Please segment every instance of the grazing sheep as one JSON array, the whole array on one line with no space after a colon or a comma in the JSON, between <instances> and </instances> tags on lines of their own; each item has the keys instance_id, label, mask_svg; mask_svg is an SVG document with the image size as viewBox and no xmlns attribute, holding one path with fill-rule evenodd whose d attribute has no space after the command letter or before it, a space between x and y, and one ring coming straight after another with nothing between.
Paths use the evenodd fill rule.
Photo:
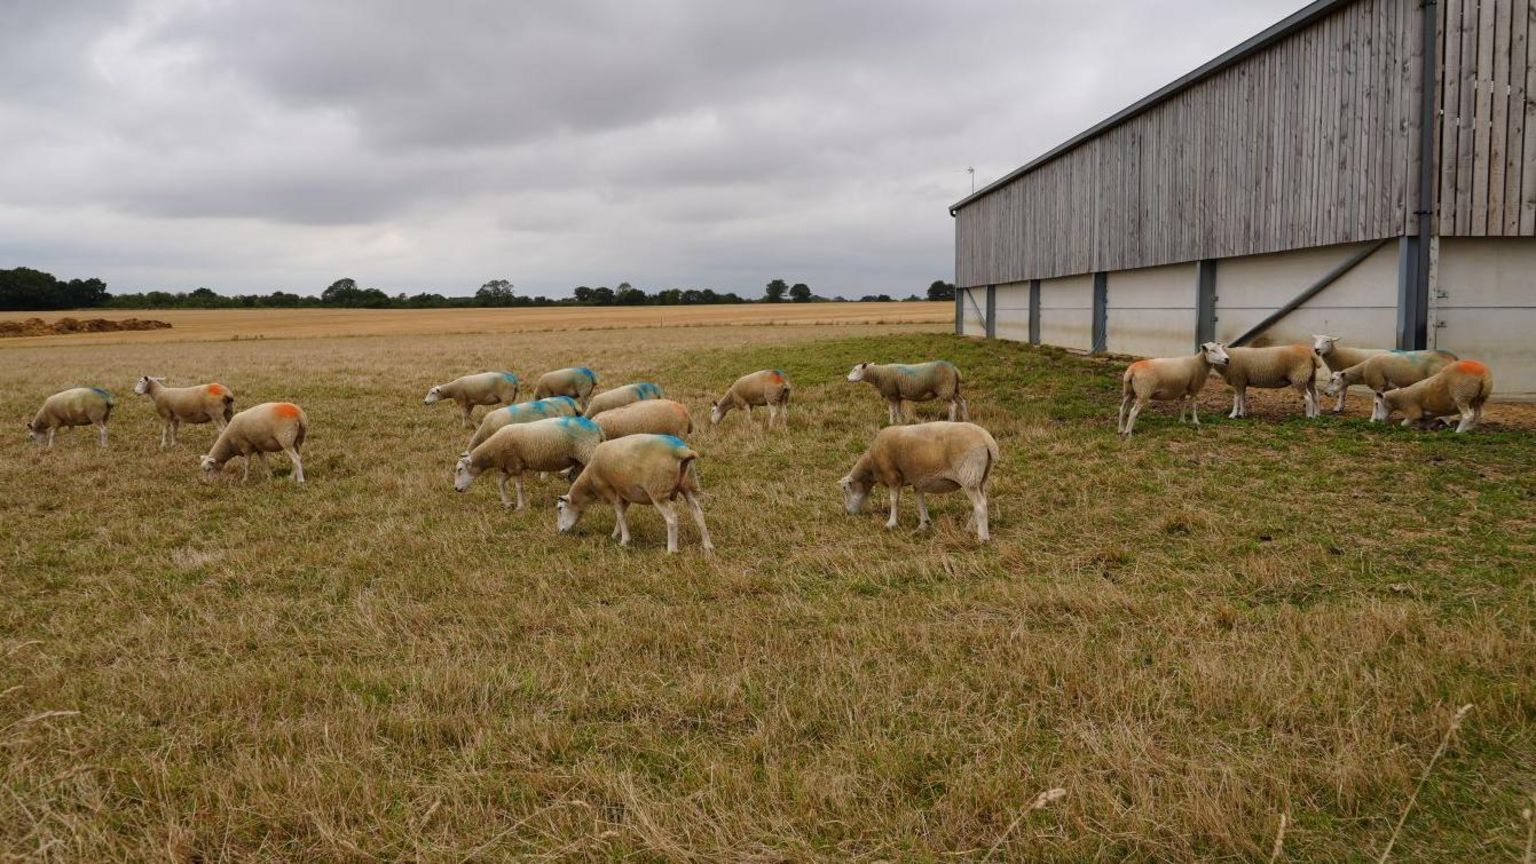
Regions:
<instances>
[{"instance_id":1,"label":"grazing sheep","mask_svg":"<svg viewBox=\"0 0 1536 864\"><path fill-rule=\"evenodd\" d=\"M1247 416L1246 389L1252 387L1267 389L1289 387L1303 397L1305 417L1312 418L1320 414L1315 375L1322 362L1307 345L1291 345L1259 348L1226 348L1229 360L1226 365L1217 367L1218 374L1234 389L1234 403L1229 417L1234 419Z\"/></svg>"},{"instance_id":2,"label":"grazing sheep","mask_svg":"<svg viewBox=\"0 0 1536 864\"><path fill-rule=\"evenodd\" d=\"M659 385L648 382L638 382L611 389L591 397L585 409L584 416L592 418L603 412L639 401L663 398L663 391Z\"/></svg>"},{"instance_id":3,"label":"grazing sheep","mask_svg":"<svg viewBox=\"0 0 1536 864\"><path fill-rule=\"evenodd\" d=\"M968 420L968 406L961 393L961 377L957 368L946 360L912 365L861 363L853 367L846 379L850 382L864 381L872 384L887 400L889 422L895 424L905 419L904 402L943 400L950 402L949 421Z\"/></svg>"},{"instance_id":4,"label":"grazing sheep","mask_svg":"<svg viewBox=\"0 0 1536 864\"><path fill-rule=\"evenodd\" d=\"M1406 416L1402 424L1406 426L1444 416L1459 414L1460 419L1455 431L1461 433L1475 428L1481 420L1483 405L1491 394L1493 385L1491 371L1483 363L1473 360L1460 360L1445 367L1430 377L1405 387L1376 393L1371 421L1386 422L1394 412L1400 411Z\"/></svg>"},{"instance_id":5,"label":"grazing sheep","mask_svg":"<svg viewBox=\"0 0 1536 864\"><path fill-rule=\"evenodd\" d=\"M748 374L736 380L727 392L717 401L712 404L711 425L718 424L732 409L743 409L750 423L753 406L766 406L769 414L768 425L771 429L776 417L782 415L787 427L787 410L792 388L790 383L781 370L769 369Z\"/></svg>"},{"instance_id":6,"label":"grazing sheep","mask_svg":"<svg viewBox=\"0 0 1536 864\"><path fill-rule=\"evenodd\" d=\"M161 447L174 446L180 423L200 424L213 422L216 432L221 432L233 415L234 393L228 388L217 382L197 386L172 388L165 386L163 377L142 376L135 386L134 393L149 397L163 422Z\"/></svg>"},{"instance_id":7,"label":"grazing sheep","mask_svg":"<svg viewBox=\"0 0 1536 864\"><path fill-rule=\"evenodd\" d=\"M51 449L57 429L91 425L97 425L99 446L106 447L108 443L107 423L116 402L110 391L97 387L70 388L47 398L32 420L25 425L32 440Z\"/></svg>"},{"instance_id":8,"label":"grazing sheep","mask_svg":"<svg viewBox=\"0 0 1536 864\"><path fill-rule=\"evenodd\" d=\"M584 409L597 382L597 375L588 367L572 367L545 373L537 382L533 396L536 400L551 396L568 396L577 400Z\"/></svg>"},{"instance_id":9,"label":"grazing sheep","mask_svg":"<svg viewBox=\"0 0 1536 864\"><path fill-rule=\"evenodd\" d=\"M594 449L603 441L603 433L595 423L583 417L569 416L504 426L468 453L461 455L456 466L454 488L459 492L465 492L478 475L491 468L499 469L498 489L504 507L513 506L506 489L508 478L514 478L516 488L516 510L525 509L523 473L527 471L550 472L582 467L592 461Z\"/></svg>"},{"instance_id":10,"label":"grazing sheep","mask_svg":"<svg viewBox=\"0 0 1536 864\"><path fill-rule=\"evenodd\" d=\"M693 433L693 425L689 409L682 403L665 399L654 399L637 402L605 411L592 419L604 432L604 441L638 434L656 434L681 436Z\"/></svg>"},{"instance_id":11,"label":"grazing sheep","mask_svg":"<svg viewBox=\"0 0 1536 864\"><path fill-rule=\"evenodd\" d=\"M472 450L488 439L498 430L507 425L518 423L526 423L549 418L580 415L580 409L575 399L567 396L558 396L525 403L519 403L493 410L485 414L469 442L467 449Z\"/></svg>"},{"instance_id":12,"label":"grazing sheep","mask_svg":"<svg viewBox=\"0 0 1536 864\"><path fill-rule=\"evenodd\" d=\"M1455 355L1440 351L1408 351L1394 350L1371 357L1360 363L1332 373L1325 392L1330 395L1339 394L1340 399L1351 385L1362 384L1368 387L1375 393L1408 386L1430 377L1458 359Z\"/></svg>"},{"instance_id":13,"label":"grazing sheep","mask_svg":"<svg viewBox=\"0 0 1536 864\"><path fill-rule=\"evenodd\" d=\"M1339 337L1314 334L1313 352L1323 360L1328 369L1333 373L1364 362L1373 356L1386 353L1388 349L1374 349L1356 348L1339 345ZM1342 413L1345 407L1347 387L1337 392L1337 402L1333 414ZM1328 395L1333 395L1331 388Z\"/></svg>"},{"instance_id":14,"label":"grazing sheep","mask_svg":"<svg viewBox=\"0 0 1536 864\"><path fill-rule=\"evenodd\" d=\"M876 482L888 487L890 508L886 529L896 528L901 487L909 485L914 488L920 519L919 529L928 527L930 520L924 492L943 493L962 488L972 503L973 512L966 528L974 525L979 541L989 541L988 503L984 487L999 456L999 448L993 436L985 429L972 423L936 421L909 426L889 426L877 433L869 450L859 458L849 473L839 481L847 513L856 515Z\"/></svg>"},{"instance_id":15,"label":"grazing sheep","mask_svg":"<svg viewBox=\"0 0 1536 864\"><path fill-rule=\"evenodd\" d=\"M451 399L460 406L463 417L463 427L472 428L471 417L473 408L478 405L510 404L516 402L520 384L518 377L510 372L500 371L474 374L461 377L445 384L434 386L428 391L423 404L431 405L443 399Z\"/></svg>"},{"instance_id":16,"label":"grazing sheep","mask_svg":"<svg viewBox=\"0 0 1536 864\"><path fill-rule=\"evenodd\" d=\"M1224 366L1229 360L1224 346L1216 342L1207 342L1192 356L1146 359L1133 362L1123 375L1122 401L1117 422L1117 431L1130 438L1138 415L1150 400L1180 400L1179 423L1183 422L1187 405L1195 425L1200 426L1196 398L1207 382L1211 368Z\"/></svg>"},{"instance_id":17,"label":"grazing sheep","mask_svg":"<svg viewBox=\"0 0 1536 864\"><path fill-rule=\"evenodd\" d=\"M299 406L288 402L262 403L235 414L224 427L208 454L202 457L201 466L206 477L220 473L231 458L239 455L245 459L242 483L248 481L252 454L258 456L267 470L266 453L283 452L292 461L295 483L305 483L300 449L307 435L307 417Z\"/></svg>"},{"instance_id":18,"label":"grazing sheep","mask_svg":"<svg viewBox=\"0 0 1536 864\"><path fill-rule=\"evenodd\" d=\"M701 490L692 465L698 454L677 437L668 435L632 435L598 445L591 461L576 479L568 493L559 499L557 527L561 534L571 533L588 505L600 500L612 504L616 514L616 525L612 536L623 546L631 542L626 512L630 504L652 505L659 511L667 525L667 546L669 554L678 552L679 522L674 503L679 494L684 498L700 531L703 551L711 554L714 549L698 499Z\"/></svg>"}]
</instances>

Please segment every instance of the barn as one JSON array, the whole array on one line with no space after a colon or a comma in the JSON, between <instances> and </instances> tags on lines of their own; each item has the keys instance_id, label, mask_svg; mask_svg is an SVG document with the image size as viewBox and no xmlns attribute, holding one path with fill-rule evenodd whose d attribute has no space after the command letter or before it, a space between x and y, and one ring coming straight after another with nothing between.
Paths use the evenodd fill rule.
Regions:
<instances>
[{"instance_id":1,"label":"barn","mask_svg":"<svg viewBox=\"0 0 1536 864\"><path fill-rule=\"evenodd\" d=\"M1311 333L1329 333L1361 347L1440 348L1490 364L1499 398L1536 398L1536 0L1320 0L951 206L956 233L956 332L1092 351L1150 356L1189 353L1201 341L1256 345L1310 342Z\"/></svg>"}]
</instances>

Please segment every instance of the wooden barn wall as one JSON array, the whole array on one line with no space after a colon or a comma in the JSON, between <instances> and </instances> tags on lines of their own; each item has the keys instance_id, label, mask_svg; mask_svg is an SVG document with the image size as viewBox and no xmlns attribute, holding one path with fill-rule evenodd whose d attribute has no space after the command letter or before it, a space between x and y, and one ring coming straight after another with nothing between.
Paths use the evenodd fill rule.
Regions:
<instances>
[{"instance_id":1,"label":"wooden barn wall","mask_svg":"<svg viewBox=\"0 0 1536 864\"><path fill-rule=\"evenodd\" d=\"M1536 236L1536 134L1527 134L1536 118L1536 32L1536 3L1531 0L1439 0L1439 98L1442 108L1437 144L1439 150L1438 233L1447 236Z\"/></svg>"},{"instance_id":2,"label":"wooden barn wall","mask_svg":"<svg viewBox=\"0 0 1536 864\"><path fill-rule=\"evenodd\" d=\"M960 209L956 215L958 284L981 285L1270 252L1402 235L1411 229L1418 150L1415 134L1421 35L1417 0L1359 0L1196 84ZM1477 137L1457 131L1458 158L1465 138L1474 182L1481 164L1491 190L1493 147L1489 142L1485 166L1477 160ZM1509 40L1514 43L1514 4L1527 13L1533 0L1482 0L1508 12ZM1506 138L1500 179L1507 199L1509 143ZM1465 14L1462 3L1477 8L1481 28L1480 0L1441 0ZM1522 48L1529 44L1527 28L1521 27ZM1521 56L1520 73L1533 67ZM1491 46L1500 40L1495 23Z\"/></svg>"}]
</instances>

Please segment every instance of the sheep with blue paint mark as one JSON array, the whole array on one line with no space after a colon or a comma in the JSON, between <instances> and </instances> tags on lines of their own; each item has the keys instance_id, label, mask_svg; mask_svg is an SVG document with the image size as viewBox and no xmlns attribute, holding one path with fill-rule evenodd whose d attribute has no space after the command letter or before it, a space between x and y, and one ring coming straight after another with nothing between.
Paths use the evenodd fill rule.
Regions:
<instances>
[{"instance_id":1,"label":"sheep with blue paint mark","mask_svg":"<svg viewBox=\"0 0 1536 864\"><path fill-rule=\"evenodd\" d=\"M464 428L472 428L471 416L474 406L481 405L511 404L516 402L520 387L519 379L514 373L505 371L493 371L464 376L447 383L430 388L423 403L429 405L445 399L450 399L458 404L462 412Z\"/></svg>"},{"instance_id":2,"label":"sheep with blue paint mark","mask_svg":"<svg viewBox=\"0 0 1536 864\"><path fill-rule=\"evenodd\" d=\"M777 369L767 369L745 375L735 381L728 391L717 401L713 403L710 420L712 425L717 425L732 409L743 409L750 424L753 406L766 406L769 417L767 425L771 428L776 418L782 415L787 427L787 410L792 388L784 373Z\"/></svg>"},{"instance_id":3,"label":"sheep with blue paint mark","mask_svg":"<svg viewBox=\"0 0 1536 864\"><path fill-rule=\"evenodd\" d=\"M1431 377L1459 359L1455 355L1445 351L1431 350L1406 351L1393 350L1372 356L1357 364L1332 373L1325 392L1329 395L1342 394L1352 385L1364 385L1378 395L1388 390L1406 387Z\"/></svg>"},{"instance_id":4,"label":"sheep with blue paint mark","mask_svg":"<svg viewBox=\"0 0 1536 864\"><path fill-rule=\"evenodd\" d=\"M599 444L591 461L576 479L568 493L560 498L557 505L557 528L562 535L573 531L585 510L598 501L610 503L615 509L616 525L612 536L624 547L631 541L626 512L630 504L653 505L666 521L668 553L678 552L679 521L675 501L681 495L689 508L700 532L703 551L711 554L714 549L699 501L702 492L693 465L699 454L678 437L669 435L633 435Z\"/></svg>"},{"instance_id":5,"label":"sheep with blue paint mark","mask_svg":"<svg viewBox=\"0 0 1536 864\"><path fill-rule=\"evenodd\" d=\"M470 439L467 449L471 450L490 438L496 431L510 424L533 422L549 418L580 415L580 409L575 399L567 396L558 396L535 401L515 404L493 410L484 415L476 431Z\"/></svg>"},{"instance_id":6,"label":"sheep with blue paint mark","mask_svg":"<svg viewBox=\"0 0 1536 864\"><path fill-rule=\"evenodd\" d=\"M961 376L959 370L947 361L941 360L918 364L873 364L865 362L854 366L847 377L848 382L867 382L876 388L887 401L889 423L894 424L906 421L905 403L936 400L949 401L949 421L968 420L968 406L961 393Z\"/></svg>"},{"instance_id":7,"label":"sheep with blue paint mark","mask_svg":"<svg viewBox=\"0 0 1536 864\"><path fill-rule=\"evenodd\" d=\"M663 398L663 391L659 385L649 382L637 382L608 390L593 396L587 405L584 416L592 418L603 412L639 401Z\"/></svg>"},{"instance_id":8,"label":"sheep with blue paint mark","mask_svg":"<svg viewBox=\"0 0 1536 864\"><path fill-rule=\"evenodd\" d=\"M584 410L598 381L597 374L587 367L571 367L544 373L536 383L533 398L537 400L552 396L568 396L578 401Z\"/></svg>"},{"instance_id":9,"label":"sheep with blue paint mark","mask_svg":"<svg viewBox=\"0 0 1536 864\"><path fill-rule=\"evenodd\" d=\"M1387 353L1388 349L1360 348L1341 345L1339 337L1323 334L1314 334L1313 351L1325 364L1332 374L1364 362L1374 356ZM1337 391L1337 401L1333 413L1340 413L1344 411L1348 385ZM1329 394L1334 395L1331 388Z\"/></svg>"},{"instance_id":10,"label":"sheep with blue paint mark","mask_svg":"<svg viewBox=\"0 0 1536 864\"><path fill-rule=\"evenodd\" d=\"M79 387L62 391L47 398L32 420L26 423L28 434L32 440L51 449L57 429L94 425L98 428L98 445L105 448L108 443L107 423L115 405L115 399L109 391L98 387Z\"/></svg>"},{"instance_id":11,"label":"sheep with blue paint mark","mask_svg":"<svg viewBox=\"0 0 1536 864\"><path fill-rule=\"evenodd\" d=\"M479 445L460 457L455 469L455 490L463 493L482 472L499 469L498 489L504 507L513 507L506 488L509 479L515 480L517 510L526 509L523 475L527 471L554 472L580 468L591 462L595 448L603 441L603 432L593 421L583 417L569 416L504 426Z\"/></svg>"}]
</instances>

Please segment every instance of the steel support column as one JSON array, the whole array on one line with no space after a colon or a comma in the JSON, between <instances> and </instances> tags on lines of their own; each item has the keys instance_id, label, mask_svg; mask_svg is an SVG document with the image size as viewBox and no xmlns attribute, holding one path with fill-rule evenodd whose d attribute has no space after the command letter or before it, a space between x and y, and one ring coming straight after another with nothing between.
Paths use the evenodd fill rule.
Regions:
<instances>
[{"instance_id":1,"label":"steel support column","mask_svg":"<svg viewBox=\"0 0 1536 864\"><path fill-rule=\"evenodd\" d=\"M986 289L986 301L985 336L989 339L996 339L996 286L989 284Z\"/></svg>"},{"instance_id":2,"label":"steel support column","mask_svg":"<svg viewBox=\"0 0 1536 864\"><path fill-rule=\"evenodd\" d=\"M1101 271L1094 274L1092 306L1092 353L1102 353L1106 350L1107 342L1107 290L1108 276L1107 272Z\"/></svg>"},{"instance_id":3,"label":"steel support column","mask_svg":"<svg viewBox=\"0 0 1536 864\"><path fill-rule=\"evenodd\" d=\"M1039 279L1032 279L1029 284L1029 300L1028 339L1030 344L1039 345L1041 341L1040 337L1041 323L1041 284Z\"/></svg>"},{"instance_id":4,"label":"steel support column","mask_svg":"<svg viewBox=\"0 0 1536 864\"><path fill-rule=\"evenodd\" d=\"M1217 259L1205 259L1198 262L1197 267L1195 343L1196 350L1201 345L1215 340L1216 309L1217 297L1216 293Z\"/></svg>"},{"instance_id":5,"label":"steel support column","mask_svg":"<svg viewBox=\"0 0 1536 864\"><path fill-rule=\"evenodd\" d=\"M966 289L961 288L957 288L954 295L955 305L955 313L954 331L956 335L964 335L964 294Z\"/></svg>"}]
</instances>

